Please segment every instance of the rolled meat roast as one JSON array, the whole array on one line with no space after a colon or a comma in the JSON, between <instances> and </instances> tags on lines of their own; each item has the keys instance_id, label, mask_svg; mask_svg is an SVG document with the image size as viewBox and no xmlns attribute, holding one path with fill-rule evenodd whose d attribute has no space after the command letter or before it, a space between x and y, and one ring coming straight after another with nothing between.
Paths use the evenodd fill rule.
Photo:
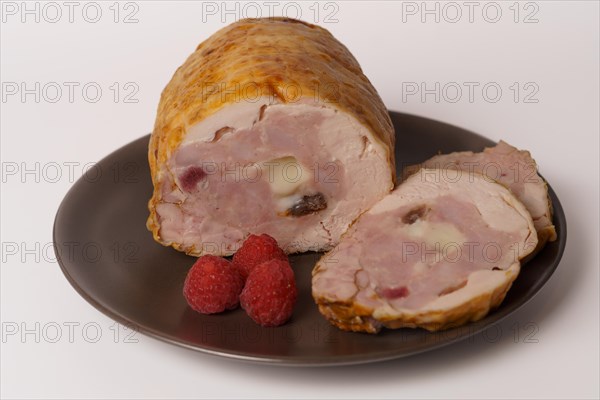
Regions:
<instances>
[{"instance_id":1,"label":"rolled meat roast","mask_svg":"<svg viewBox=\"0 0 600 400\"><path fill-rule=\"evenodd\" d=\"M149 146L149 160L154 188L147 225L158 242L196 256L205 254L232 255L250 233L269 233L288 253L329 250L337 244L341 236L355 219L388 193L395 184L394 131L386 109L377 93L350 52L325 29L284 17L242 20L222 29L202 43L177 71L162 93L154 129Z\"/></svg>"},{"instance_id":2,"label":"rolled meat roast","mask_svg":"<svg viewBox=\"0 0 600 400\"><path fill-rule=\"evenodd\" d=\"M383 328L420 327L433 331L459 325L482 318L493 308L500 304L520 270L520 260L532 252L537 245L537 236L531 216L525 207L509 190L477 173L463 173L452 181L440 179L441 169L421 169L363 215L353 224L337 246L320 259L313 271L312 294L322 314L341 329L374 333Z\"/></svg>"}]
</instances>

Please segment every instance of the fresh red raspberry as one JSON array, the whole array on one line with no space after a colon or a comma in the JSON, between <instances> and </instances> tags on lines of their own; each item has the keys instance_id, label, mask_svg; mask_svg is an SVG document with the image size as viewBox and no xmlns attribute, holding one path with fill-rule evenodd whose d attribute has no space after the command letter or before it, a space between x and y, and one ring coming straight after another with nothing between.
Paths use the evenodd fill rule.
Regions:
<instances>
[{"instance_id":1,"label":"fresh red raspberry","mask_svg":"<svg viewBox=\"0 0 600 400\"><path fill-rule=\"evenodd\" d=\"M239 296L243 288L244 282L238 270L227 260L223 258L210 255L206 255L199 258L188 272L184 285L183 293L190 307L199 312L205 314L219 313L227 309L232 309L237 307L239 302Z\"/></svg>"},{"instance_id":2,"label":"fresh red raspberry","mask_svg":"<svg viewBox=\"0 0 600 400\"><path fill-rule=\"evenodd\" d=\"M251 234L245 241L239 250L235 254L233 258L233 263L238 269L243 277L247 278L251 271L257 266L272 259L276 259L288 262L287 254L278 246L276 239L266 234L258 235Z\"/></svg>"},{"instance_id":3,"label":"fresh red raspberry","mask_svg":"<svg viewBox=\"0 0 600 400\"><path fill-rule=\"evenodd\" d=\"M297 290L294 278L294 274L289 262L276 259L272 259L261 264L256 267L250 272L240 298L241 306L254 321L259 324L266 327L280 325L284 323L291 317L297 297Z\"/></svg>"}]
</instances>

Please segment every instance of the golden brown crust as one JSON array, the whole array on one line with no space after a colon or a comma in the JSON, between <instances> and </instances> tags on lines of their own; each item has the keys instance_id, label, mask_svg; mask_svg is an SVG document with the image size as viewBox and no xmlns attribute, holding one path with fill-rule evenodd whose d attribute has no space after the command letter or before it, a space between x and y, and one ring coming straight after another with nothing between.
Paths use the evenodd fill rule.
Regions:
<instances>
[{"instance_id":1,"label":"golden brown crust","mask_svg":"<svg viewBox=\"0 0 600 400\"><path fill-rule=\"evenodd\" d=\"M387 151L390 165L394 166L394 130L385 106L375 90L348 49L323 28L288 18L243 19L220 30L198 46L196 50L175 73L161 95L154 129L149 146L149 162L155 191L148 205L150 214L146 225L157 241L161 241L155 207L160 202L161 190L158 175L170 156L182 141L189 126L203 120L228 104L241 101L255 99L261 95L272 96L285 103L299 101L299 95L327 103L352 115L370 130ZM395 168L391 167L392 179L395 183Z\"/></svg>"},{"instance_id":2,"label":"golden brown crust","mask_svg":"<svg viewBox=\"0 0 600 400\"><path fill-rule=\"evenodd\" d=\"M507 274L507 280L493 290L482 294L465 303L449 309L425 311L405 314L391 318L383 318L377 319L373 318L373 310L364 307L351 302L331 302L327 299L322 297L315 299L321 313L334 325L343 330L359 332L376 333L383 327L392 329L405 328L423 328L430 331L436 331L459 326L469 322L474 322L480 320L492 310L500 305L518 274Z\"/></svg>"}]
</instances>

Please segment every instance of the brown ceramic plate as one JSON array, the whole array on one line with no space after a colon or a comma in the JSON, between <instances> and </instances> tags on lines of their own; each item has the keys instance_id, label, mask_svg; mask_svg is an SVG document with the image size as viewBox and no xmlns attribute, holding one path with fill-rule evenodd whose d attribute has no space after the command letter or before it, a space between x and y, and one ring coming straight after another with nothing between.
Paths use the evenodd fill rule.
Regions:
<instances>
[{"instance_id":1,"label":"brown ceramic plate","mask_svg":"<svg viewBox=\"0 0 600 400\"><path fill-rule=\"evenodd\" d=\"M481 321L443 332L433 333L417 329L384 330L378 335L343 332L332 326L320 315L311 297L310 282L311 271L320 254L310 253L292 256L291 261L296 274L299 291L299 299L292 319L282 327L264 328L257 325L240 309L213 316L200 315L188 307L182 295L182 287L187 271L196 259L155 243L146 228L147 204L152 188L147 160L148 135L119 149L101 161L74 185L64 199L57 213L54 228L54 246L62 271L78 293L97 309L117 321L155 338L201 352L243 360L290 365L336 365L364 363L401 357L433 349L467 338L496 323L523 305L537 293L557 268L566 243L566 221L559 200L550 188L559 240L549 244L525 266L501 306ZM422 161L437 153L464 150L480 151L484 146L493 145L492 141L457 127L420 117L392 112L391 116L397 132L396 159L402 162L397 168Z\"/></svg>"}]
</instances>

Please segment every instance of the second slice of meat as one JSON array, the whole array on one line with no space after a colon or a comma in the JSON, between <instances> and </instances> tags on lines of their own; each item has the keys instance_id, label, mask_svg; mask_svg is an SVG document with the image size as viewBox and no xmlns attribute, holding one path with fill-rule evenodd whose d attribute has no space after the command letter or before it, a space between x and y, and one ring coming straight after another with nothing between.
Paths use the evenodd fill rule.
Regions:
<instances>
[{"instance_id":1,"label":"second slice of meat","mask_svg":"<svg viewBox=\"0 0 600 400\"><path fill-rule=\"evenodd\" d=\"M438 330L481 319L493 308L500 304L520 270L520 260L531 253L537 245L537 237L531 216L520 201L505 187L485 179L481 174L462 174L453 182L436 179L441 170L423 170L413 175L356 221L333 250L321 258L313 271L312 294L322 314L340 329L374 333L383 328L420 327L430 330Z\"/></svg>"}]
</instances>

